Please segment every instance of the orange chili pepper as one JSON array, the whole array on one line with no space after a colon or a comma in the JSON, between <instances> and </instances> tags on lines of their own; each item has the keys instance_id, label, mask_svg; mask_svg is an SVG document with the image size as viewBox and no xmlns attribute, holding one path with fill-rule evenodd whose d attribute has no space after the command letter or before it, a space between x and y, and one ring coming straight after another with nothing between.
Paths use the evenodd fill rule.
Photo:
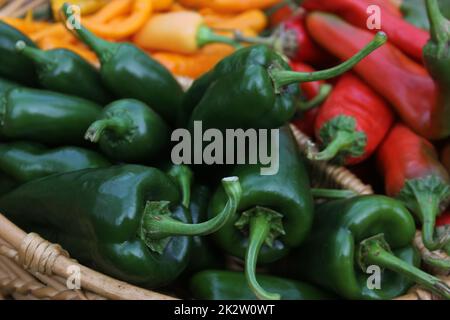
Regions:
<instances>
[{"instance_id":1,"label":"orange chili pepper","mask_svg":"<svg viewBox=\"0 0 450 320\"><path fill-rule=\"evenodd\" d=\"M146 49L152 50L165 51L188 54L196 53L200 48L209 43L218 42L226 43L230 45L237 45L234 41L227 37L215 34L211 29L204 24L204 19L199 13L192 11L182 11L178 12L170 12L153 16L137 34L133 37L133 41L138 45Z\"/></svg>"},{"instance_id":2,"label":"orange chili pepper","mask_svg":"<svg viewBox=\"0 0 450 320\"><path fill-rule=\"evenodd\" d=\"M217 15L212 19L210 17L209 21L205 16L205 22L208 21L208 26L219 29L235 29L240 30L247 29L251 29L259 33L264 30L267 26L268 22L267 16L260 10L249 10L242 13L232 17L228 19L224 18L218 18Z\"/></svg>"},{"instance_id":3,"label":"orange chili pepper","mask_svg":"<svg viewBox=\"0 0 450 320\"><path fill-rule=\"evenodd\" d=\"M172 0L152 0L153 7L154 11L160 12L161 11L166 11L170 9L174 1Z\"/></svg>"},{"instance_id":4,"label":"orange chili pepper","mask_svg":"<svg viewBox=\"0 0 450 320\"><path fill-rule=\"evenodd\" d=\"M91 21L92 23L96 22L97 23L105 23L109 21L115 17L124 15L128 13L131 6L133 0L113 0L115 1L110 1L98 11L96 13L85 18L86 21Z\"/></svg>"},{"instance_id":5,"label":"orange chili pepper","mask_svg":"<svg viewBox=\"0 0 450 320\"><path fill-rule=\"evenodd\" d=\"M40 30L36 32L31 33L29 36L33 41L37 42L44 38L49 37L57 38L62 39L67 39L74 38L74 36L67 30L65 28L62 24L58 23L54 23L56 24L49 24L47 27Z\"/></svg>"},{"instance_id":6,"label":"orange chili pepper","mask_svg":"<svg viewBox=\"0 0 450 320\"><path fill-rule=\"evenodd\" d=\"M264 9L272 6L281 2L281 0L178 0L182 5L188 7L197 9L206 8L210 8L222 12L240 12L249 10L254 9Z\"/></svg>"},{"instance_id":7,"label":"orange chili pepper","mask_svg":"<svg viewBox=\"0 0 450 320\"><path fill-rule=\"evenodd\" d=\"M126 38L136 33L143 26L150 16L152 12L152 0L134 0L129 8L131 10L129 15L128 15L123 19L115 19L114 22L107 20L112 20L122 12L115 7L116 10L109 9L106 14L100 10L97 17L94 16L84 20L84 26L97 35L104 38L117 40ZM114 2L125 2L129 4L130 0L114 0ZM114 16L112 15L112 11L117 14Z\"/></svg>"},{"instance_id":8,"label":"orange chili pepper","mask_svg":"<svg viewBox=\"0 0 450 320\"><path fill-rule=\"evenodd\" d=\"M16 18L5 17L0 19L1 20L6 23L12 26L20 31L25 34L28 35L32 33L37 32L46 28L50 25L49 23L40 21L35 21L26 19Z\"/></svg>"}]
</instances>

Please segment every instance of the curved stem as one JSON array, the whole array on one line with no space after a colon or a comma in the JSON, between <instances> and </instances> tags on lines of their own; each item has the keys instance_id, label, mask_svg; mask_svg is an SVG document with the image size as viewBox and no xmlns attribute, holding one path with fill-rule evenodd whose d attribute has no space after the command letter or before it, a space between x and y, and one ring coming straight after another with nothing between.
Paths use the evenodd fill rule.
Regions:
<instances>
[{"instance_id":1,"label":"curved stem","mask_svg":"<svg viewBox=\"0 0 450 320\"><path fill-rule=\"evenodd\" d=\"M387 42L387 35L383 32L378 32L370 43L364 48L347 61L335 67L321 71L306 73L273 69L270 71L276 91L279 91L281 87L296 83L330 79L348 71L352 68L368 55Z\"/></svg>"},{"instance_id":2,"label":"curved stem","mask_svg":"<svg viewBox=\"0 0 450 320\"><path fill-rule=\"evenodd\" d=\"M118 135L123 136L129 132L130 128L130 123L126 119L119 117L113 117L111 118L98 120L91 124L91 125L87 130L85 134L85 139L90 141L94 143L98 142L105 131L109 130L114 132Z\"/></svg>"},{"instance_id":3,"label":"curved stem","mask_svg":"<svg viewBox=\"0 0 450 320\"><path fill-rule=\"evenodd\" d=\"M439 269L447 271L447 272L450 271L450 259L444 259L436 257L434 257L431 255L423 255L422 258L425 263L430 266L435 267Z\"/></svg>"},{"instance_id":4,"label":"curved stem","mask_svg":"<svg viewBox=\"0 0 450 320\"><path fill-rule=\"evenodd\" d=\"M168 173L177 183L181 191L182 195L182 203L184 207L189 208L190 204L192 182L193 178L193 174L191 170L188 166L184 165L173 165L168 172Z\"/></svg>"},{"instance_id":5,"label":"curved stem","mask_svg":"<svg viewBox=\"0 0 450 320\"><path fill-rule=\"evenodd\" d=\"M269 235L271 230L271 223L272 217L263 211L259 212L249 219L249 235L245 261L245 273L247 281L251 289L259 299L266 300L280 300L281 298L280 294L267 292L258 282L256 278L256 268L259 251Z\"/></svg>"},{"instance_id":6,"label":"curved stem","mask_svg":"<svg viewBox=\"0 0 450 320\"><path fill-rule=\"evenodd\" d=\"M361 258L364 259L364 263L367 264L377 265L388 269L406 277L446 299L450 299L450 288L446 283L435 277L409 264L397 257L387 250L385 245L380 240L380 235L363 241L360 245L361 253Z\"/></svg>"},{"instance_id":7,"label":"curved stem","mask_svg":"<svg viewBox=\"0 0 450 320\"><path fill-rule=\"evenodd\" d=\"M303 112L307 111L320 105L326 100L332 91L332 85L328 84L322 84L320 87L319 92L315 97L310 100L306 102L299 102L299 110Z\"/></svg>"},{"instance_id":8,"label":"curved stem","mask_svg":"<svg viewBox=\"0 0 450 320\"><path fill-rule=\"evenodd\" d=\"M69 4L65 3L62 8L63 13L63 17L65 17L64 25L72 32L75 32L76 34L81 40L84 43L92 49L103 63L108 60L112 49L116 44L107 41L100 38L96 36L91 32L87 29L78 21L77 25L73 27L73 29L68 28L67 25L69 19L76 19L72 15L71 10Z\"/></svg>"},{"instance_id":9,"label":"curved stem","mask_svg":"<svg viewBox=\"0 0 450 320\"><path fill-rule=\"evenodd\" d=\"M419 209L421 213L422 221L422 235L424 244L426 248L432 251L440 249L450 240L446 237L435 237L435 230L436 218L439 212L439 198L432 196L430 197L424 198L418 201Z\"/></svg>"},{"instance_id":10,"label":"curved stem","mask_svg":"<svg viewBox=\"0 0 450 320\"><path fill-rule=\"evenodd\" d=\"M166 207L163 203L162 210L154 210L154 207L148 205L144 213L141 227L143 233L149 238L155 240L163 239L172 236L201 236L213 233L223 227L236 212L239 204L242 192L238 177L230 177L222 179L222 184L228 199L225 208L215 217L205 222L197 224L188 224L170 217L170 212L168 209L168 202Z\"/></svg>"},{"instance_id":11,"label":"curved stem","mask_svg":"<svg viewBox=\"0 0 450 320\"><path fill-rule=\"evenodd\" d=\"M430 22L430 35L432 40L437 43L447 43L450 38L450 21L444 17L440 10L439 5L437 0L426 0L426 6L427 10L428 18Z\"/></svg>"},{"instance_id":12,"label":"curved stem","mask_svg":"<svg viewBox=\"0 0 450 320\"><path fill-rule=\"evenodd\" d=\"M318 198L342 199L345 199L357 196L358 194L353 191L349 190L330 189L312 188L311 191L313 197Z\"/></svg>"},{"instance_id":13,"label":"curved stem","mask_svg":"<svg viewBox=\"0 0 450 320\"><path fill-rule=\"evenodd\" d=\"M242 46L234 40L225 36L220 35L214 32L212 29L205 25L203 25L199 27L197 34L197 44L199 48L211 43L222 43L227 44L234 47L234 48L238 49L242 48Z\"/></svg>"},{"instance_id":14,"label":"curved stem","mask_svg":"<svg viewBox=\"0 0 450 320\"><path fill-rule=\"evenodd\" d=\"M260 44L265 45L271 48L275 48L276 41L276 37L272 35L273 36L263 37L256 36L254 37L248 37L243 34L240 30L236 30L234 33L234 39L239 42L242 42L250 44Z\"/></svg>"},{"instance_id":15,"label":"curved stem","mask_svg":"<svg viewBox=\"0 0 450 320\"><path fill-rule=\"evenodd\" d=\"M337 156L341 152L350 149L354 143L356 138L354 133L350 133L345 131L338 131L333 140L327 145L325 149L317 153L312 153L308 152L308 159L316 161L327 161L331 160Z\"/></svg>"},{"instance_id":16,"label":"curved stem","mask_svg":"<svg viewBox=\"0 0 450 320\"><path fill-rule=\"evenodd\" d=\"M27 46L25 42L23 41L18 41L16 44L16 50L30 59L34 62L40 65L44 65L51 64L55 63L55 61L48 57L45 51Z\"/></svg>"}]
</instances>

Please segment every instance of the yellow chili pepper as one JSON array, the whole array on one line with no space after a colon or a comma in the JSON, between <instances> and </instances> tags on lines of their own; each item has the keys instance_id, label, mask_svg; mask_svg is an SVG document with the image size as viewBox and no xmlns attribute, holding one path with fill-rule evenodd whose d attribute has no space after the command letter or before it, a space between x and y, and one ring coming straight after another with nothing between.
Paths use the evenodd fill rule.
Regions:
<instances>
[{"instance_id":1,"label":"yellow chili pepper","mask_svg":"<svg viewBox=\"0 0 450 320\"><path fill-rule=\"evenodd\" d=\"M204 8L210 8L220 12L240 12L249 10L254 9L265 9L281 2L283 0L178 0L182 5L191 8L199 9Z\"/></svg>"},{"instance_id":2,"label":"yellow chili pepper","mask_svg":"<svg viewBox=\"0 0 450 320\"><path fill-rule=\"evenodd\" d=\"M181 11L179 12L170 12L153 16L138 33L134 36L133 40L137 45L150 50L167 51L188 54L196 53L202 47L207 44L217 42L226 43L235 47L235 42L229 38L214 33L209 27L204 24L204 19L199 13L191 11Z\"/></svg>"},{"instance_id":3,"label":"yellow chili pepper","mask_svg":"<svg viewBox=\"0 0 450 320\"><path fill-rule=\"evenodd\" d=\"M94 14L87 17L84 19L93 23L106 23L118 16L123 16L127 14L132 4L132 0L113 0L115 1L110 1L98 11Z\"/></svg>"},{"instance_id":4,"label":"yellow chili pepper","mask_svg":"<svg viewBox=\"0 0 450 320\"><path fill-rule=\"evenodd\" d=\"M118 40L127 38L136 33L145 23L149 18L152 12L152 0L133 0L130 9L129 7L130 14L125 16L123 19L115 19L121 13L120 10L112 10L115 15L112 15L111 11L107 11L108 15L100 11L99 16L86 19L84 19L84 25L91 31L101 37L113 40ZM130 3L130 0L112 0L115 2L119 2ZM114 19L114 22L110 21Z\"/></svg>"}]
</instances>

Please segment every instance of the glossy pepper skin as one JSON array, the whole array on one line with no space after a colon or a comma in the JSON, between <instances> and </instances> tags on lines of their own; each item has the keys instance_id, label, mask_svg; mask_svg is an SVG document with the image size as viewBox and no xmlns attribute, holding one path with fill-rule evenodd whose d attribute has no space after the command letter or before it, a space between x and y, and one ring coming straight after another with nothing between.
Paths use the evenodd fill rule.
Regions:
<instances>
[{"instance_id":1,"label":"glossy pepper skin","mask_svg":"<svg viewBox=\"0 0 450 320\"><path fill-rule=\"evenodd\" d=\"M443 115L447 117L441 120L446 123L447 132L450 131L450 46L450 21L441 14L437 0L426 0L426 4L428 15L430 22L430 32L431 38L423 49L423 56L426 67L437 86L437 105L446 112L440 115Z\"/></svg>"},{"instance_id":2,"label":"glossy pepper skin","mask_svg":"<svg viewBox=\"0 0 450 320\"><path fill-rule=\"evenodd\" d=\"M183 95L183 91L177 81L168 70L139 48L130 43L115 43L106 41L99 38L85 28L81 26L74 30L82 41L88 45L97 55L101 61L100 74L103 82L111 93L121 98L130 98L139 100L147 104L161 116L164 120L170 124L174 123L180 111L181 102ZM64 5L63 10L66 16L70 16L70 6Z\"/></svg>"},{"instance_id":3,"label":"glossy pepper skin","mask_svg":"<svg viewBox=\"0 0 450 320\"><path fill-rule=\"evenodd\" d=\"M397 124L392 129L377 151L377 162L379 169L385 180L385 190L388 195L398 197L413 212L422 224L423 240L426 247L431 251L436 250L443 246L448 239L442 238L436 239L434 230L435 226L435 221L441 210L450 199L450 178L444 167L439 161L438 155L433 145L425 139L419 136L402 124Z\"/></svg>"},{"instance_id":4,"label":"glossy pepper skin","mask_svg":"<svg viewBox=\"0 0 450 320\"><path fill-rule=\"evenodd\" d=\"M246 276L248 284L257 297L261 299L279 299L279 294L268 292L260 286L255 278L256 263L269 263L277 260L288 253L289 249L300 245L307 235L311 226L313 217L313 202L308 177L303 160L300 157L296 144L288 127L280 128L279 142L279 171L274 175L261 175L259 165L239 165L232 170L232 174L239 177L243 189L242 198L238 210L223 228L213 235L215 243L229 254L246 260ZM209 216L213 217L218 214L226 199L224 191L220 188L212 196L209 208Z\"/></svg>"},{"instance_id":5,"label":"glossy pepper skin","mask_svg":"<svg viewBox=\"0 0 450 320\"><path fill-rule=\"evenodd\" d=\"M85 99L48 91L23 88L16 88L7 91L0 95L0 138L5 139L28 140L51 145L79 145L84 143L84 134L90 124L100 115L101 107Z\"/></svg>"},{"instance_id":6,"label":"glossy pepper skin","mask_svg":"<svg viewBox=\"0 0 450 320\"><path fill-rule=\"evenodd\" d=\"M101 81L100 74L92 65L77 54L69 50L63 49L57 49L45 51L40 49L28 46L25 42L21 41L16 44L17 54L26 57L33 62L40 86L49 90L76 96L90 100L100 104L105 104L111 101L111 96L104 87Z\"/></svg>"},{"instance_id":7,"label":"glossy pepper skin","mask_svg":"<svg viewBox=\"0 0 450 320\"><path fill-rule=\"evenodd\" d=\"M10 89L19 87L21 86L17 83L9 80L3 79L5 78L0 78L0 94L2 94Z\"/></svg>"},{"instance_id":8,"label":"glossy pepper skin","mask_svg":"<svg viewBox=\"0 0 450 320\"><path fill-rule=\"evenodd\" d=\"M21 184L53 174L74 171L91 168L98 168L107 167L111 165L103 156L93 151L84 149L77 147L60 147L55 149L51 149L39 144L28 142L13 142L11 143L0 143L0 171L15 181L16 183Z\"/></svg>"},{"instance_id":9,"label":"glossy pepper skin","mask_svg":"<svg viewBox=\"0 0 450 320\"><path fill-rule=\"evenodd\" d=\"M139 163L147 163L158 157L167 148L167 144L169 140L169 127L157 113L144 103L137 100L129 99L122 99L114 102L104 108L101 114L96 121L92 123L85 134L85 138L90 141L95 143L99 143L100 149L109 157L119 161Z\"/></svg>"},{"instance_id":10,"label":"glossy pepper skin","mask_svg":"<svg viewBox=\"0 0 450 320\"><path fill-rule=\"evenodd\" d=\"M218 270L206 270L196 274L191 278L190 285L190 289L195 299L205 300L255 300L254 293L245 285L245 276L237 272ZM262 274L258 276L263 286L275 292L280 292L282 300L330 300L332 296L309 284L301 282Z\"/></svg>"},{"instance_id":11,"label":"glossy pepper skin","mask_svg":"<svg viewBox=\"0 0 450 320\"><path fill-rule=\"evenodd\" d=\"M213 229L191 224L188 210L180 204L181 197L177 187L168 176L158 169L135 165L125 165L98 169L90 169L54 175L30 182L0 198L0 209L13 221L25 229L37 232L48 239L59 243L70 252L71 256L103 273L131 283L150 288L158 287L172 282L188 265L190 250L190 238L186 236L211 231L220 226L216 224ZM239 185L237 180L228 180L225 184L230 194L230 200L225 206L223 219L232 213L239 201Z\"/></svg>"},{"instance_id":12,"label":"glossy pepper skin","mask_svg":"<svg viewBox=\"0 0 450 320\"><path fill-rule=\"evenodd\" d=\"M315 208L314 224L310 236L304 244L289 257L289 263L285 270L279 269L284 274L301 278L329 290L346 299L392 299L404 293L416 282L443 295L448 299L450 295L450 288L438 279L418 269L420 258L418 253L411 244L415 234L415 224L413 218L401 203L393 199L383 196L359 196L353 198L328 202ZM374 272L366 272L368 267L374 265L382 268L380 289L368 289L368 279Z\"/></svg>"},{"instance_id":13,"label":"glossy pepper skin","mask_svg":"<svg viewBox=\"0 0 450 320\"><path fill-rule=\"evenodd\" d=\"M404 123L421 135L428 139L442 139L450 135L450 127L447 122L450 117L450 107L438 102L438 90L433 80L429 75L424 67L414 62L391 44L387 44L369 56L354 68L355 72L391 104ZM314 39L333 54L341 59L346 59L360 49L373 34L365 30L356 28L337 17L326 13L315 12L308 15L307 22L308 29Z\"/></svg>"},{"instance_id":14,"label":"glossy pepper skin","mask_svg":"<svg viewBox=\"0 0 450 320\"><path fill-rule=\"evenodd\" d=\"M1 172L0 173L0 196L9 192L14 189L18 185L16 181L7 175Z\"/></svg>"},{"instance_id":15,"label":"glossy pepper skin","mask_svg":"<svg viewBox=\"0 0 450 320\"><path fill-rule=\"evenodd\" d=\"M362 50L353 57L339 66L314 73L304 73L291 71L289 66L279 54L263 45L258 45L240 49L217 64L215 68L195 81L185 95L181 116L179 121L180 125L192 127L194 121L201 121L204 128L230 129L243 128L277 128L283 125L292 118L298 107L299 90L298 83L314 81L332 78L347 71L369 54L385 43L386 39L384 34L380 33Z\"/></svg>"},{"instance_id":16,"label":"glossy pepper skin","mask_svg":"<svg viewBox=\"0 0 450 320\"><path fill-rule=\"evenodd\" d=\"M0 22L0 76L26 85L34 85L37 83L33 63L27 57L19 56L15 50L16 41L23 41L31 47L36 47L34 43L29 38L19 31L11 26L1 21Z\"/></svg>"},{"instance_id":17,"label":"glossy pepper skin","mask_svg":"<svg viewBox=\"0 0 450 320\"><path fill-rule=\"evenodd\" d=\"M330 160L347 165L355 165L367 159L372 155L388 132L394 121L394 115L387 103L359 78L351 73L347 73L341 77L325 103L320 108L315 123L315 135L317 140L322 143L323 151L308 155L313 160Z\"/></svg>"},{"instance_id":18,"label":"glossy pepper skin","mask_svg":"<svg viewBox=\"0 0 450 320\"><path fill-rule=\"evenodd\" d=\"M410 23L399 16L394 14L389 10L382 6L378 6L381 11L381 30L387 33L390 42L412 58L418 61L422 62L422 49L428 40L429 35L426 31L419 28ZM373 0L336 0L332 1L326 0L305 0L301 5L309 10L317 10L330 12L336 14L357 27L367 30L368 18L370 15L367 11L369 6L375 4ZM379 29L373 29L376 31Z\"/></svg>"}]
</instances>

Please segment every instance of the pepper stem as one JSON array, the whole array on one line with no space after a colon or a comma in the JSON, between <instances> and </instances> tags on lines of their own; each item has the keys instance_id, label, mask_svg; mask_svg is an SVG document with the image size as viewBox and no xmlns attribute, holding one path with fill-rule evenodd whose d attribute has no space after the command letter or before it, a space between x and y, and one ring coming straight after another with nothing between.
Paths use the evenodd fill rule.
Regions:
<instances>
[{"instance_id":1,"label":"pepper stem","mask_svg":"<svg viewBox=\"0 0 450 320\"><path fill-rule=\"evenodd\" d=\"M346 72L352 68L367 56L381 46L387 42L387 35L383 32L378 32L369 44L351 58L338 66L325 70L314 72L298 72L281 70L274 68L270 71L271 75L276 91L280 91L282 87L295 83L307 82L330 79Z\"/></svg>"},{"instance_id":2,"label":"pepper stem","mask_svg":"<svg viewBox=\"0 0 450 320\"><path fill-rule=\"evenodd\" d=\"M328 84L322 84L320 87L319 92L314 98L306 102L299 102L299 110L303 112L307 111L316 107L322 104L328 97L332 91L332 85Z\"/></svg>"},{"instance_id":3,"label":"pepper stem","mask_svg":"<svg viewBox=\"0 0 450 320\"><path fill-rule=\"evenodd\" d=\"M400 274L410 279L420 285L441 296L446 299L450 299L450 288L446 283L435 277L407 263L390 252L389 247L384 239L384 236L381 234L365 240L360 243L360 260L366 265L376 265L390 270Z\"/></svg>"},{"instance_id":4,"label":"pepper stem","mask_svg":"<svg viewBox=\"0 0 450 320\"><path fill-rule=\"evenodd\" d=\"M243 48L242 47L242 46L234 40L225 36L220 35L214 32L212 29L205 25L203 25L199 27L197 34L197 44L200 48L208 44L213 43L222 43L227 44L237 49Z\"/></svg>"},{"instance_id":5,"label":"pepper stem","mask_svg":"<svg viewBox=\"0 0 450 320\"><path fill-rule=\"evenodd\" d=\"M27 46L25 42L21 40L16 43L16 51L24 55L30 59L34 62L39 65L40 65L52 64L56 62L49 58L45 52L45 51Z\"/></svg>"},{"instance_id":6,"label":"pepper stem","mask_svg":"<svg viewBox=\"0 0 450 320\"><path fill-rule=\"evenodd\" d=\"M230 177L222 179L222 184L228 199L225 208L215 217L205 222L197 224L190 224L182 222L171 217L171 213L169 209L170 202L164 201L148 202L144 212L139 233L140 236L152 250L161 253L164 249L167 239L172 236L204 236L215 232L224 226L236 212L241 198L242 191L238 177Z\"/></svg>"},{"instance_id":7,"label":"pepper stem","mask_svg":"<svg viewBox=\"0 0 450 320\"><path fill-rule=\"evenodd\" d=\"M444 17L440 10L439 5L437 0L426 0L426 6L427 10L428 18L430 22L430 33L431 39L435 42L439 44L446 45L450 39L450 21Z\"/></svg>"},{"instance_id":8,"label":"pepper stem","mask_svg":"<svg viewBox=\"0 0 450 320\"><path fill-rule=\"evenodd\" d=\"M403 188L397 197L413 212L422 223L422 231L423 243L428 250L433 251L440 249L450 242L448 233L435 238L435 221L440 211L440 205L450 198L450 186L446 182L434 175L431 175L426 177L417 179L407 180Z\"/></svg>"},{"instance_id":9,"label":"pepper stem","mask_svg":"<svg viewBox=\"0 0 450 320\"><path fill-rule=\"evenodd\" d=\"M328 161L336 157L338 153L342 151L351 147L355 139L355 135L344 131L340 131L331 142L327 145L325 149L320 152L316 153L309 153L307 157L311 160L320 161Z\"/></svg>"},{"instance_id":10,"label":"pepper stem","mask_svg":"<svg viewBox=\"0 0 450 320\"><path fill-rule=\"evenodd\" d=\"M357 196L357 195L358 194L351 190L328 189L317 188L313 188L312 187L311 192L314 198L319 198L340 199L344 199L351 198Z\"/></svg>"},{"instance_id":11,"label":"pepper stem","mask_svg":"<svg viewBox=\"0 0 450 320\"><path fill-rule=\"evenodd\" d=\"M102 39L96 36L90 31L83 26L78 20L77 25L72 28L68 28L67 24L69 21L69 19L76 19L72 14L70 4L66 3L62 6L63 18L65 18L64 24L70 31L75 33L81 40L84 43L92 49L96 54L99 58L102 64L103 64L110 58L112 49L118 45Z\"/></svg>"},{"instance_id":12,"label":"pepper stem","mask_svg":"<svg viewBox=\"0 0 450 320\"><path fill-rule=\"evenodd\" d=\"M182 195L182 203L184 207L189 208L190 204L191 192L191 187L193 178L193 174L191 170L188 166L184 165L174 165L169 169L168 174L170 176L175 180L179 187L181 191Z\"/></svg>"},{"instance_id":13,"label":"pepper stem","mask_svg":"<svg viewBox=\"0 0 450 320\"><path fill-rule=\"evenodd\" d=\"M105 131L112 131L120 136L125 136L130 130L130 122L126 118L120 117L115 116L110 118L98 120L91 124L91 125L87 130L85 134L85 139L90 141L94 143L98 143L101 137Z\"/></svg>"},{"instance_id":14,"label":"pepper stem","mask_svg":"<svg viewBox=\"0 0 450 320\"><path fill-rule=\"evenodd\" d=\"M269 209L260 207L253 208L255 209L244 212L239 220L235 224L237 228L242 230L245 226L249 225L249 235L245 261L245 273L248 284L251 290L254 292L258 299L267 300L280 300L281 298L280 294L267 292L264 288L261 287L256 278L256 268L258 256L261 248L264 243L272 247L274 239L280 235L284 234L283 226L281 221L282 215L279 213Z\"/></svg>"}]
</instances>

